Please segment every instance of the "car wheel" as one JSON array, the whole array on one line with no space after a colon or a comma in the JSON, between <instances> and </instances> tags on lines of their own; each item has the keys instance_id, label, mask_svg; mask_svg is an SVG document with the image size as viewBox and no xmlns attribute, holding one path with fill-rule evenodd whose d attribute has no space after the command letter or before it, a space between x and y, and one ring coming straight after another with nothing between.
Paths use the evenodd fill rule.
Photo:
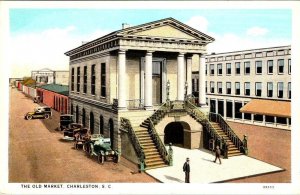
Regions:
<instances>
[{"instance_id":1,"label":"car wheel","mask_svg":"<svg viewBox=\"0 0 300 195\"><path fill-rule=\"evenodd\" d=\"M45 114L44 117L45 119L49 119L49 114Z\"/></svg>"},{"instance_id":2,"label":"car wheel","mask_svg":"<svg viewBox=\"0 0 300 195\"><path fill-rule=\"evenodd\" d=\"M32 115L27 115L26 118L27 120L31 120L32 119Z\"/></svg>"},{"instance_id":3,"label":"car wheel","mask_svg":"<svg viewBox=\"0 0 300 195\"><path fill-rule=\"evenodd\" d=\"M105 163L104 162L104 156L100 154L98 156L98 162L101 164Z\"/></svg>"}]
</instances>

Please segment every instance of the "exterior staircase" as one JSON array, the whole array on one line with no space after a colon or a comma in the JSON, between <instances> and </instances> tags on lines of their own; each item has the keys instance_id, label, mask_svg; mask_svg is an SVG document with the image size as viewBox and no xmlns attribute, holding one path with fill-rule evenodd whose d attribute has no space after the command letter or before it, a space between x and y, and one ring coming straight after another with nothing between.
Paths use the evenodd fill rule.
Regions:
<instances>
[{"instance_id":1,"label":"exterior staircase","mask_svg":"<svg viewBox=\"0 0 300 195\"><path fill-rule=\"evenodd\" d=\"M152 138L148 131L148 128L146 128L141 126L139 127L133 127L133 128L140 143L143 149L145 156L145 169L150 169L164 167L168 165L165 163L156 146L152 139Z\"/></svg>"},{"instance_id":2,"label":"exterior staircase","mask_svg":"<svg viewBox=\"0 0 300 195\"><path fill-rule=\"evenodd\" d=\"M219 123L214 122L210 122L215 129L217 133L220 137L224 138L225 141L228 146L228 157L235 156L243 155L244 154L240 152L240 151L234 144L228 136L220 126Z\"/></svg>"}]
</instances>

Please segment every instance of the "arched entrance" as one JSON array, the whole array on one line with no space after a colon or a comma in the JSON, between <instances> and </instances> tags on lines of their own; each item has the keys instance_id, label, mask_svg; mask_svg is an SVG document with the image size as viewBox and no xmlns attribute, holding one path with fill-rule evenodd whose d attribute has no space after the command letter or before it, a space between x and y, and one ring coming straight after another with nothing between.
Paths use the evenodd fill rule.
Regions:
<instances>
[{"instance_id":1,"label":"arched entrance","mask_svg":"<svg viewBox=\"0 0 300 195\"><path fill-rule=\"evenodd\" d=\"M94 116L93 112L90 112L90 125L89 123L91 134L94 134Z\"/></svg>"},{"instance_id":2,"label":"arched entrance","mask_svg":"<svg viewBox=\"0 0 300 195\"><path fill-rule=\"evenodd\" d=\"M165 127L164 132L164 144L169 145L167 144L171 143L174 145L182 147L186 147L184 145L184 131L185 129L190 130L190 126L185 122L171 122Z\"/></svg>"},{"instance_id":3,"label":"arched entrance","mask_svg":"<svg viewBox=\"0 0 300 195\"><path fill-rule=\"evenodd\" d=\"M111 147L114 148L114 129L113 120L111 119L109 119L109 131L111 142Z\"/></svg>"},{"instance_id":4,"label":"arched entrance","mask_svg":"<svg viewBox=\"0 0 300 195\"><path fill-rule=\"evenodd\" d=\"M104 132L104 119L102 115L100 117L100 122L99 127L100 131L99 129L100 134L102 134L103 136Z\"/></svg>"}]
</instances>

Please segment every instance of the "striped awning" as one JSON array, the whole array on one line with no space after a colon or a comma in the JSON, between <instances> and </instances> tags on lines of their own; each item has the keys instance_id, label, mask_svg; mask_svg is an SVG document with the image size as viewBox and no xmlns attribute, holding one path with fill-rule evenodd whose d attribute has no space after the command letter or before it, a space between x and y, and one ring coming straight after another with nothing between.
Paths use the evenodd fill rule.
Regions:
<instances>
[{"instance_id":1,"label":"striped awning","mask_svg":"<svg viewBox=\"0 0 300 195\"><path fill-rule=\"evenodd\" d=\"M280 117L286 117L290 118L291 116L291 102L282 101L268 100L253 99L240 109L240 112L247 113L264 115Z\"/></svg>"}]
</instances>

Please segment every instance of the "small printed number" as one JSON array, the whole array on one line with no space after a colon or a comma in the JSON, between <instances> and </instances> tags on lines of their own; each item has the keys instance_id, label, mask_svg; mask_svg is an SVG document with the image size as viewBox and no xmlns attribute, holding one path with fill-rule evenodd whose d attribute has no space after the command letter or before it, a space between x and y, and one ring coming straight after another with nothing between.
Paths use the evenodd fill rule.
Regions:
<instances>
[{"instance_id":1,"label":"small printed number","mask_svg":"<svg viewBox=\"0 0 300 195\"><path fill-rule=\"evenodd\" d=\"M274 189L274 186L263 186L263 189Z\"/></svg>"}]
</instances>

